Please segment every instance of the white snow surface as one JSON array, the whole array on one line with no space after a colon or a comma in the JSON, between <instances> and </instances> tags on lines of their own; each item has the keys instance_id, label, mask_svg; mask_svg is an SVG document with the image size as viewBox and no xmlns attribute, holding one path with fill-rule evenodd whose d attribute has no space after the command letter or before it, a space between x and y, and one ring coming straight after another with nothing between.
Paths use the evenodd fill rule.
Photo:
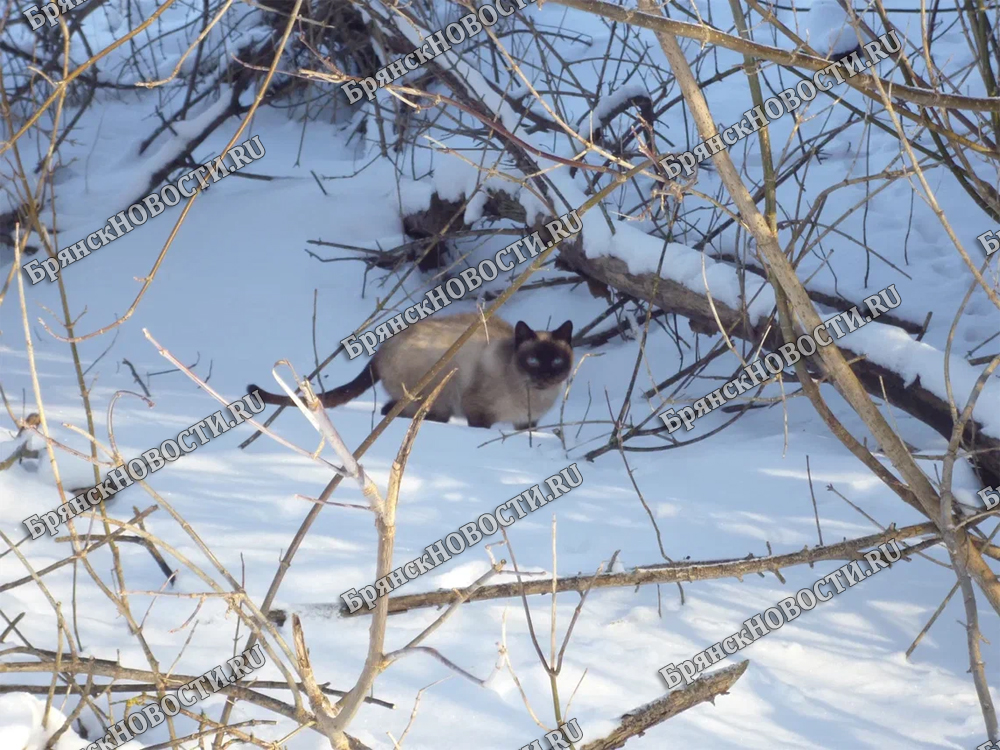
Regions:
<instances>
[{"instance_id":1,"label":"white snow surface","mask_svg":"<svg viewBox=\"0 0 1000 750\"><path fill-rule=\"evenodd\" d=\"M825 56L835 55L851 50L859 45L858 35L852 26L848 14L839 3L829 0L814 0L807 13L802 36L809 45Z\"/></svg>"},{"instance_id":2,"label":"white snow surface","mask_svg":"<svg viewBox=\"0 0 1000 750\"><path fill-rule=\"evenodd\" d=\"M74 730L68 729L57 738L54 743L49 744L52 737L63 725L66 717L61 711L51 706L46 717L45 700L25 693L12 693L0 696L0 746L7 750L78 750L88 744L87 740L82 739ZM145 746L137 740L131 740L119 746L120 750L141 750Z\"/></svg>"},{"instance_id":3,"label":"white snow surface","mask_svg":"<svg viewBox=\"0 0 1000 750\"><path fill-rule=\"evenodd\" d=\"M621 87L611 94L602 97L592 111L593 125L600 125L607 116L611 112L625 101L633 97L644 95L648 97L649 93L645 86L640 83L631 83Z\"/></svg>"},{"instance_id":4,"label":"white snow surface","mask_svg":"<svg viewBox=\"0 0 1000 750\"><path fill-rule=\"evenodd\" d=\"M663 562L660 547L674 560L702 560L793 552L818 542L812 495L825 543L876 532L873 525L827 488L832 486L884 526L922 521L832 437L804 398L750 413L717 436L674 450L583 458L607 439L608 402L617 415L638 354L638 341L617 339L583 362L565 404L565 445L550 432L510 437L453 423L423 425L402 483L394 561L403 564L449 533L574 461L584 484L507 530L520 568L539 575L591 573L620 549L615 570ZM288 359L304 374L355 328L396 281L357 263L322 263L303 252L343 258L338 249L305 244L316 239L357 247L390 248L406 241L400 216L427 206L434 191L449 201L472 196L464 219L481 229L486 186L514 191L531 219L542 207L534 194L481 172L457 155L482 144L455 136L444 144L457 153L420 153L425 177L398 181L395 166L374 158L378 144L357 145L356 123L294 122L281 111L260 110L244 137L260 136L267 155L246 170L281 178L268 182L229 177L198 198L135 314L112 334L80 343L101 440L107 443L106 409L117 390L138 391L126 359L143 375L172 369L142 334L148 332L232 401L250 380L276 391L266 376L277 359ZM823 603L719 665L751 661L731 691L629 741L629 749L767 750L883 748L970 750L986 737L969 669L961 598L954 596L909 659L904 653L954 584L951 571L915 556ZM676 585L591 591L567 649L558 688L588 742L609 733L620 716L667 693L657 669L684 661L742 628L743 622L838 568L840 560L771 575L685 584L683 605ZM865 240L893 262L870 259L851 242L832 237L802 261L801 275L856 302L894 282L903 302L893 314L917 322L934 313L922 343L896 327L873 323L850 334L843 344L944 397L944 347L970 278L936 218L901 180L872 198ZM244 451L236 446L253 431L244 424L148 478L259 604L304 516L331 477L325 469L262 437ZM408 750L460 747L513 750L543 736L506 667L479 688L424 653L395 662L375 683L374 695L396 707L364 706L349 731L373 749L388 750L406 728L417 692L427 686L404 746ZM363 664L369 620L335 616L340 593L374 582L376 537L370 513L326 507L293 560L275 605L300 615L318 680L349 689ZM209 104L139 157L138 144L153 126L153 93L121 101L105 99L86 115L65 148L59 178L60 247L102 227L220 104ZM247 631L217 598L190 598L209 589L187 568L170 587L144 548L119 546L131 608L160 662L183 674L200 675L239 651ZM585 252L619 256L633 273L656 272L736 307L746 296L755 321L769 314L775 302L769 286L741 288L734 267L693 249L683 236L666 243L647 222L594 210L583 215ZM503 639L517 678L539 719L552 727L552 698L518 599L466 604L425 643L480 679L492 675ZM172 209L63 271L79 335L111 323L130 305L180 213ZM115 435L122 455L134 458L220 407L180 372L150 377L153 407L126 395L114 408ZM43 576L48 591L80 630L79 653L148 669L140 644L82 567L65 566ZM46 282L25 289L45 413L54 438L83 452L88 445L65 424L86 426L69 349L35 322L61 307L56 287ZM59 505L53 469L44 453L0 473L0 529L13 540L26 536L21 520ZM44 693L0 695L0 750L39 750L77 703L59 690L43 728ZM858 169L899 168L898 143L877 131L860 140L856 129L836 137L808 178L825 186ZM36 411L17 288L0 305L0 376L16 413ZM550 329L569 317L579 329L607 307L581 290L561 286L515 296L502 315ZM997 312L980 291L973 295L956 329L949 372L957 404L963 406L979 372L964 356L998 327ZM33 647L56 649L55 616L45 592L32 582L0 592L0 612L9 619L24 611ZM650 407L638 393L692 361L656 326L650 328L640 382L631 397L632 414L646 416ZM589 32L591 44L559 41L567 59L603 55L608 31L590 16L549 4L529 11L534 22ZM401 589L403 594L468 585L490 567L482 542ZM927 176L967 250L988 221L941 169ZM384 394L376 391L329 413L350 448L358 445L377 421ZM225 588L227 584L185 531L160 508L146 526ZM734 123L751 104L745 81L735 76L705 91L717 120ZM383 490L408 423L397 419L361 461ZM399 649L435 620L437 611L417 610L389 618L386 650ZM456 51L447 58L514 130L517 114ZM980 606L987 671L997 701L1000 618ZM941 454L945 440L897 410L891 411L904 438L928 454ZM68 547L46 536L18 546L34 571L61 560ZM278 434L313 451L319 439L304 418L288 412L273 425ZM242 701L234 719L279 719L253 731L273 741L290 733L294 724ZM586 200L580 176L542 160L570 209ZM992 378L975 414L990 434L1000 435L1000 385ZM155 501L136 485L115 496L108 512L123 519ZM90 486L89 465L57 450L59 472L65 487ZM105 730L86 708L79 717L90 740L67 730L53 750L79 750ZM528 597L534 627L547 654L551 599ZM966 463L958 463L955 482L958 500L976 504L977 480ZM327 388L353 378L363 365L340 357L323 374ZM195 151L201 163L220 153L236 125L231 120ZM440 281L429 274L409 281L391 316ZM836 216L865 194L860 185L830 195L825 216ZM519 130L518 136L545 152L573 157L565 142ZM825 389L832 408L855 436L868 433L831 388ZM749 138L730 151L740 166L759 171L757 144ZM564 634L580 598L568 593L557 598L557 632ZM0 587L29 574L18 557L0 557ZM102 547L88 557L105 584L116 587L109 551ZM501 235L467 248L471 265L514 239ZM291 750L329 748L321 736L306 729L286 741ZM0 685L48 686L48 675L0 673ZM0 433L0 461L22 442L5 416ZM680 439L700 438L730 417L714 412ZM163 725L125 747L132 750L168 740ZM360 504L358 487L345 481L332 500ZM487 150L482 167L511 169L508 155ZM839 24L815 19L809 13L810 43ZM788 117L771 124L773 142L781 144L793 125ZM683 396L698 399L720 383L701 379ZM197 706L217 719L225 699L215 695ZM708 371L714 377L730 376L737 364L733 356ZM697 188L714 195L719 178L703 170ZM800 188L790 180L778 195L793 206ZM619 87L599 107L630 87L654 92L652 80ZM741 64L742 57L719 50L719 66ZM682 139L685 124L675 112L670 137ZM653 56L662 63L653 34L641 32ZM862 225L854 218L840 229L860 237ZM940 463L921 460L929 476L939 476ZM272 662L257 677L282 679ZM557 559L552 558L552 519L557 521ZM123 695L114 695L114 717L121 718ZM25 645L11 633L0 648ZM996 284L997 262L985 274ZM475 309L467 300L448 310Z\"/></svg>"}]
</instances>

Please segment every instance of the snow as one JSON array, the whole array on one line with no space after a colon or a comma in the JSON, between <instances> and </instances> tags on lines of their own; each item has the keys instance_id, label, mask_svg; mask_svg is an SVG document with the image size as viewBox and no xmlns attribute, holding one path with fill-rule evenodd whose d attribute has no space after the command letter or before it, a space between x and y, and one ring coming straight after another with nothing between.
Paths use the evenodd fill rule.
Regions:
<instances>
[{"instance_id":1,"label":"snow","mask_svg":"<svg viewBox=\"0 0 1000 750\"><path fill-rule=\"evenodd\" d=\"M889 325L869 324L851 334L850 346L855 351L864 355L871 361L901 375L907 387L919 378L921 386L947 402L949 379L953 396L959 411L965 408L968 397L972 395L980 372L954 352L948 361L948 380L945 379L944 353L929 345L917 341L902 329ZM1000 380L990 378L979 395L974 415L982 425L984 433L1000 437Z\"/></svg>"},{"instance_id":2,"label":"snow","mask_svg":"<svg viewBox=\"0 0 1000 750\"><path fill-rule=\"evenodd\" d=\"M593 124L599 126L609 114L627 100L639 96L645 96L649 98L649 93L644 84L636 83L631 83L619 88L609 95L602 97L591 113Z\"/></svg>"},{"instance_id":3,"label":"snow","mask_svg":"<svg viewBox=\"0 0 1000 750\"><path fill-rule=\"evenodd\" d=\"M8 750L79 750L89 744L71 729L61 734L54 744L48 744L50 739L62 726L66 718L64 714L54 707L50 707L45 722L45 701L25 693L13 693L0 696L0 746ZM141 750L144 746L135 739L120 746L121 750Z\"/></svg>"},{"instance_id":4,"label":"snow","mask_svg":"<svg viewBox=\"0 0 1000 750\"><path fill-rule=\"evenodd\" d=\"M165 140L150 154L143 160L144 169L134 169L134 176L128 183L120 185L120 192L114 200L125 208L133 201L134 196L145 191L153 176L185 151L190 141L203 131L206 126L223 112L230 104L231 93L223 90L217 100L196 116L177 123L173 126L174 137ZM128 153L123 161L134 161L136 153Z\"/></svg>"},{"instance_id":5,"label":"snow","mask_svg":"<svg viewBox=\"0 0 1000 750\"><path fill-rule=\"evenodd\" d=\"M810 46L826 57L837 55L852 50L860 44L857 33L852 26L848 14L840 4L832 0L814 0L806 16L804 33L800 34Z\"/></svg>"},{"instance_id":6,"label":"snow","mask_svg":"<svg viewBox=\"0 0 1000 750\"><path fill-rule=\"evenodd\" d=\"M198 198L135 314L112 334L80 343L101 441L107 443L106 409L115 391L138 389L124 358L142 375L171 369L142 334L143 327L232 401L250 380L276 391L265 375L284 357L303 373L362 322L399 278L359 263L320 263L302 251L313 238L372 249L404 243L401 217L441 199L469 200L464 219L478 229L510 228L482 221L485 189L502 188L517 197L531 221L547 210L534 193L476 167L517 174L508 155L464 134L432 129L414 160L377 160L378 143L358 144L365 103L339 121L296 122L285 110L260 109L244 137L259 135L267 154L245 170L280 178L267 182L232 175ZM637 339L615 340L583 360L565 405L564 443L550 432L505 437L456 422L422 426L402 484L394 559L399 564L533 484L576 461L584 484L507 530L520 568L541 575L590 573L620 550L615 570L663 563L658 536L629 479L631 469L671 559L695 561L793 552L818 543L813 493L825 542L875 533L876 527L826 487L831 486L884 525L921 522L828 432L804 397L749 412L729 428L699 443L656 453L609 453L590 463L582 455L607 441L608 406L616 416L639 354ZM955 596L909 658L905 652L955 582L951 571L916 556L820 605L715 667L751 660L733 690L629 741L629 750L910 747L919 750L966 750L984 742L985 732L968 666L961 598ZM667 693L657 669L686 660L742 628L744 621L836 569L840 560L760 576L685 584L683 606L676 585L592 590L573 632L558 685L588 742L612 730L620 716ZM933 312L923 341L876 321L849 334L844 345L944 398L944 349L970 277L936 218L905 179L870 197L868 218L852 215L801 257L800 274L811 286L858 302L894 282L903 303L892 314L920 323ZM331 477L330 471L261 437L245 451L237 447L253 430L242 425L149 477L149 485L177 510L259 604L306 512ZM388 750L406 727L417 691L428 686L404 746L407 750L456 747L513 750L542 735L506 666L481 689L429 656L417 653L394 664L376 682L374 694L396 707L364 706L349 731L375 750ZM63 148L58 195L60 247L104 225L227 99L193 108L186 122L138 156L138 145L155 126L156 90L115 98L103 92ZM293 561L274 605L300 615L318 680L347 690L363 664L369 620L336 616L340 593L373 581L375 534L370 513L325 507ZM240 649L247 630L219 599L198 600L206 585L186 568L170 588L145 549L125 543L119 547L131 606L161 664L180 674L202 674ZM584 253L619 257L633 274L655 272L721 302L748 308L755 322L771 314L774 294L751 274L744 290L734 266L697 251L681 226L669 242L624 199L616 212L582 214ZM492 600L464 606L426 643L480 679L492 675L503 639L516 676L541 720L553 724L549 680L537 661L520 600ZM65 270L64 281L80 335L111 323L131 304L180 211L168 211ZM220 407L179 372L150 377L153 407L126 396L115 406L115 436L124 457L139 455ZM81 567L65 566L44 576L45 586L79 628L83 653L144 670L149 665L122 617ZM86 452L86 441L63 424L86 425L69 348L35 323L61 307L56 287L44 282L25 291L46 415L56 440ZM898 145L888 135L855 127L834 138L800 185L791 180L779 189L779 206L813 205L819 186L901 165ZM0 530L18 541L26 534L21 520L59 505L53 470L44 453L0 472ZM44 694L0 694L0 750L39 750L78 701L58 691L43 729ZM0 383L15 415L36 411L17 288L12 285L0 306ZM503 309L505 319L552 327L568 317L580 328L606 309L580 286L517 294ZM967 363L968 352L998 329L997 309L977 290L956 326L948 373L960 409L981 370ZM585 84L596 88L608 28L589 16L548 4L528 10L533 21L586 34L594 46L552 35L565 59L597 58ZM0 591L0 613L25 616L33 647L56 649L55 615L37 584ZM638 393L693 360L654 324L629 406L637 419L651 408ZM930 185L970 254L989 222L943 170L930 170ZM452 52L445 58L524 140L544 152L572 158L579 143L527 131L477 70ZM488 569L491 560L482 542L401 589L403 594L467 585ZM368 435L385 397L376 391L329 413L352 449ZM717 121L732 124L750 106L745 81L734 76L705 90ZM149 516L146 527L225 585L186 532L161 509ZM383 490L408 422L397 419L361 461ZM401 647L435 620L435 610L416 610L389 618L387 650ZM569 211L591 196L582 175L540 158ZM945 439L896 409L890 411L904 439L929 456L942 453ZM730 378L738 361L727 353L677 396L686 404ZM293 723L241 701L234 718L278 720L254 728L256 736L276 741L292 733ZM67 546L46 536L18 547L36 571L63 558ZM995 700L1000 618L981 606L985 658ZM305 418L286 412L272 428L311 452L320 442ZM824 227L866 196L867 185L851 185L827 196ZM1000 435L996 376L981 395L976 417L990 435ZM595 118L626 96L662 91L652 79L624 84L595 103ZM89 464L57 450L60 477L68 488L92 481ZM119 518L155 502L135 485L118 494L107 510ZM415 273L388 305L398 312L441 279ZM549 597L528 597L532 619L546 652L551 613ZM471 265L514 238L500 235L459 244ZM236 126L235 118L194 150L201 163L219 154ZM956 468L956 496L978 505L976 477L963 459ZM856 437L868 433L832 388L823 386L832 409ZM814 7L807 18L813 47L841 27ZM341 358L324 371L327 388L345 382L364 365ZM755 138L730 150L741 169L760 170ZM317 750L330 744L309 729L285 740L290 750ZM116 590L110 554L103 547L88 556L96 573ZM753 252L734 228L717 237L711 251ZM0 432L0 462L24 440L4 415ZM580 599L564 593L555 608L560 639ZM9 553L0 559L0 586L28 574ZM49 685L47 674L0 674L0 684ZM818 99L799 126L806 137L825 127ZM75 721L53 750L79 750L86 745ZM699 420L688 441L719 427L730 415L714 413ZM770 125L776 152L793 132L791 117ZM668 116L670 138L680 144L689 125L676 111ZM174 29L202 9L177 7L163 17ZM87 707L79 717L91 742L104 728ZM145 733L129 750L168 741L163 726ZM332 500L363 503L359 489L345 481ZM703 169L696 188L715 196L719 178ZM578 123L592 106L581 96L564 119ZM179 39L166 42L161 64L173 66L181 48ZM113 38L94 12L92 46ZM215 695L198 706L217 719L225 699ZM129 55L127 44L105 60L110 72ZM742 64L742 56L719 51L718 66ZM662 61L653 35L640 33L654 60ZM940 475L940 461L920 460L929 477ZM525 66L527 76L548 88L537 66ZM552 562L552 516L557 519L557 560ZM862 238L883 257L869 256L852 238ZM724 7L713 5L714 23L725 28ZM119 718L127 695L115 694L114 715ZM959 53L953 31L939 41ZM281 679L270 662L257 675ZM0 648L25 645L11 633ZM939 561L947 558L937 546L924 553ZM493 557L511 559L504 547L492 546ZM997 284L995 258L985 277ZM474 310L467 299L448 311ZM416 47L420 35L400 24Z\"/></svg>"}]
</instances>

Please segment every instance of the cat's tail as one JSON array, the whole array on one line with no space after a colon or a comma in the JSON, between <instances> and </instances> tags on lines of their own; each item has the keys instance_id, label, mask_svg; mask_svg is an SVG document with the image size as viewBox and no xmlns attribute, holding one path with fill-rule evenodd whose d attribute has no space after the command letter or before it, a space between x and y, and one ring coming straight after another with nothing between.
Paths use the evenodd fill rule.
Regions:
<instances>
[{"instance_id":1,"label":"cat's tail","mask_svg":"<svg viewBox=\"0 0 1000 750\"><path fill-rule=\"evenodd\" d=\"M351 381L334 389L318 394L321 402L325 408L332 408L348 402L359 396L378 382L379 376L373 365L369 363L359 375ZM288 406L295 405L287 395L271 393L253 384L249 384L246 389L250 393L258 392L261 400L266 404Z\"/></svg>"}]
</instances>

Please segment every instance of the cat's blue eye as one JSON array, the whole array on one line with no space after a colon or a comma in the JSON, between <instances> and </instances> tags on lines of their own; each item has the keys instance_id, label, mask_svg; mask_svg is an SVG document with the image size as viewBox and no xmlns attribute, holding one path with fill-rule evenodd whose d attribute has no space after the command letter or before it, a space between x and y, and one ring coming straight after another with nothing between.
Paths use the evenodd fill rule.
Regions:
<instances>
[{"instance_id":1,"label":"cat's blue eye","mask_svg":"<svg viewBox=\"0 0 1000 750\"><path fill-rule=\"evenodd\" d=\"M526 357L526 364L531 367L535 367L539 365L539 361L537 357L533 356Z\"/></svg>"},{"instance_id":2,"label":"cat's blue eye","mask_svg":"<svg viewBox=\"0 0 1000 750\"><path fill-rule=\"evenodd\" d=\"M557 357L552 360L552 364L554 367L558 367L562 365L564 361L562 357Z\"/></svg>"}]
</instances>

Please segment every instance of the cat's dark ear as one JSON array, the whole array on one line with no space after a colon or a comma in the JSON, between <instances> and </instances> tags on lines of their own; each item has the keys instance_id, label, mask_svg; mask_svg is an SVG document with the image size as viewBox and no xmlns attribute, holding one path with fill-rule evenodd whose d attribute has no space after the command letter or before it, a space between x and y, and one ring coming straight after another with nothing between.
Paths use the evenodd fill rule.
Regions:
<instances>
[{"instance_id":1,"label":"cat's dark ear","mask_svg":"<svg viewBox=\"0 0 1000 750\"><path fill-rule=\"evenodd\" d=\"M567 345L571 343L573 328L573 322L568 320L552 332L553 339L564 341Z\"/></svg>"},{"instance_id":2,"label":"cat's dark ear","mask_svg":"<svg viewBox=\"0 0 1000 750\"><path fill-rule=\"evenodd\" d=\"M523 321L518 321L515 326L515 347L520 347L523 343L537 338L535 331Z\"/></svg>"}]
</instances>

